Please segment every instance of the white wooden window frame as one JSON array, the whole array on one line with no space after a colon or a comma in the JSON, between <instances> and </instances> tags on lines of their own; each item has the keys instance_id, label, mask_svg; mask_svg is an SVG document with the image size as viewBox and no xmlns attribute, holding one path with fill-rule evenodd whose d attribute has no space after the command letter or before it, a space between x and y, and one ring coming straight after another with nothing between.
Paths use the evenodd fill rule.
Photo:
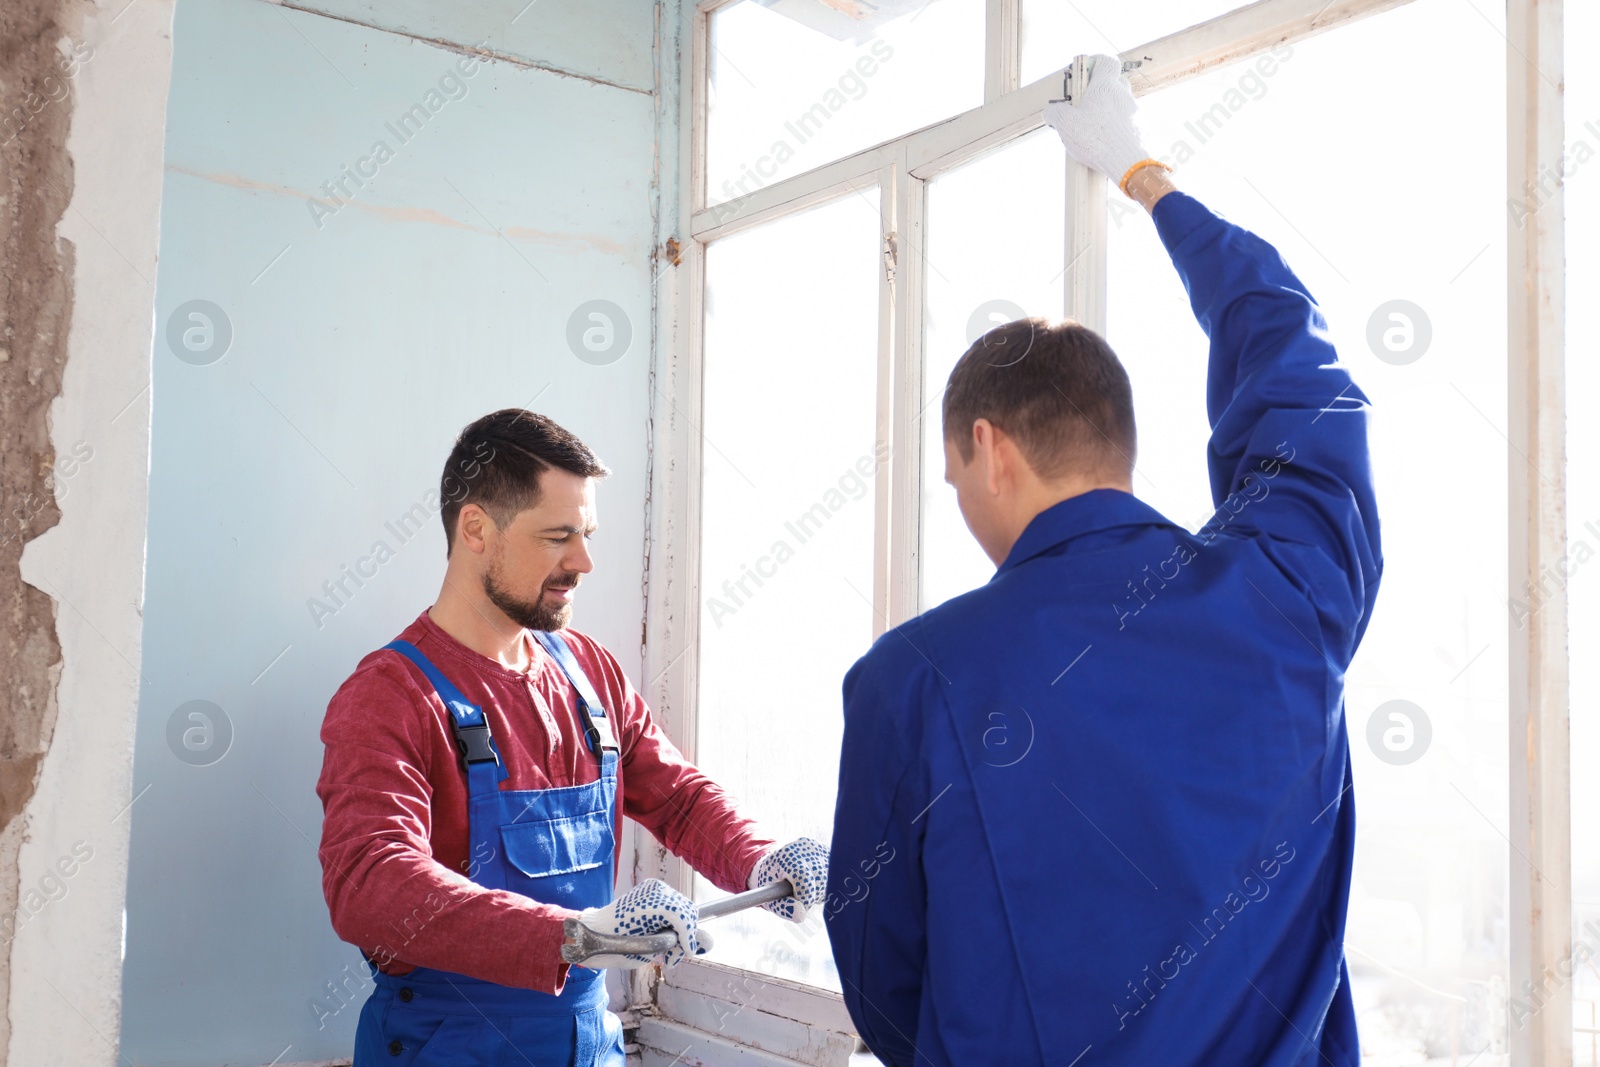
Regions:
<instances>
[{"instance_id":1,"label":"white wooden window frame","mask_svg":"<svg viewBox=\"0 0 1600 1067\"><path fill-rule=\"evenodd\" d=\"M679 74L678 216L689 224L677 233L679 261L659 274L654 362L649 566L647 575L644 694L684 753L696 752L705 256L709 242L874 186L879 190L886 269L880 273L876 439L892 449L876 477L873 603L878 633L918 613L922 459L918 416L923 411L924 229L929 181L1041 126L1040 109L1061 89L1061 71L1020 86L1021 0L987 0L984 103L979 107L711 207L706 198L706 112L710 26L714 12L738 0L685 1ZM1511 988L1515 992L1571 956L1571 905L1566 603L1559 598L1519 630L1509 618ZM1561 189L1520 227L1508 218L1509 588L1533 582L1565 556L1563 209ZM632 972L631 1000L639 1007L639 1043L690 1064L841 1064L848 1055L850 1022L838 994L705 961L691 961L658 978L651 972ZM1125 52L1143 63L1132 80L1139 95L1410 2L1406 0L1263 0ZM1562 0L1507 0L1507 194L1513 198L1541 173L1561 172ZM1068 159L1064 313L1103 332L1106 306L1107 184ZM1572 1063L1571 1002L1567 986L1559 983L1529 1027L1510 1033L1512 1063L1566 1067ZM657 876L687 890L691 873L681 860L650 846L636 856L637 877Z\"/></svg>"}]
</instances>

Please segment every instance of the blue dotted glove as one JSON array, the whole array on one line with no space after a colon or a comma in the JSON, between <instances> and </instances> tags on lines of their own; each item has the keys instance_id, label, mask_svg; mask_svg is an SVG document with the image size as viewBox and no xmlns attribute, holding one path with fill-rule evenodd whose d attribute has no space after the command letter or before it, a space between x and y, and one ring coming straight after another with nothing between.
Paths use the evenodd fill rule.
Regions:
<instances>
[{"instance_id":1,"label":"blue dotted glove","mask_svg":"<svg viewBox=\"0 0 1600 1067\"><path fill-rule=\"evenodd\" d=\"M615 935L647 935L671 931L677 934L679 943L663 957L667 966L674 966L690 954L700 955L709 947L709 940L697 932L698 910L694 902L658 879L649 879L629 890L605 907L592 908L579 913L579 919L596 933ZM632 955L600 955L591 958L582 965L591 968L636 968L649 964L653 957Z\"/></svg>"},{"instance_id":2,"label":"blue dotted glove","mask_svg":"<svg viewBox=\"0 0 1600 1067\"><path fill-rule=\"evenodd\" d=\"M766 910L794 922L802 922L810 910L821 907L825 900L829 852L827 847L812 839L802 837L769 853L758 862L751 875L748 884L752 889L787 878L795 886L796 894L762 905Z\"/></svg>"}]
</instances>

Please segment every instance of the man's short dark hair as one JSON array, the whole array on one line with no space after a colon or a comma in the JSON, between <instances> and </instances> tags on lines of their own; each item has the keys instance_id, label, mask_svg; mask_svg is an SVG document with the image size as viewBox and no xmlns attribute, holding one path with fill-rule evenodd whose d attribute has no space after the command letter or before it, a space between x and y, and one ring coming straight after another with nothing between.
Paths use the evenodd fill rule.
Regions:
<instances>
[{"instance_id":1,"label":"man's short dark hair","mask_svg":"<svg viewBox=\"0 0 1600 1067\"><path fill-rule=\"evenodd\" d=\"M1136 433L1130 379L1113 350L1098 333L1073 320L1020 319L990 330L970 346L951 372L943 398L943 438L955 443L964 463L973 460L972 427L975 420L982 417L1014 439L1034 472L1048 481L1069 474L1107 477L1131 476L1136 453Z\"/></svg>"},{"instance_id":2,"label":"man's short dark hair","mask_svg":"<svg viewBox=\"0 0 1600 1067\"><path fill-rule=\"evenodd\" d=\"M511 523L517 514L539 502L539 475L551 467L584 477L601 478L611 472L581 440L546 416L518 408L506 408L483 417L466 426L458 436L444 468L440 488L441 514L450 555L458 515L466 504L478 504L502 529Z\"/></svg>"}]
</instances>

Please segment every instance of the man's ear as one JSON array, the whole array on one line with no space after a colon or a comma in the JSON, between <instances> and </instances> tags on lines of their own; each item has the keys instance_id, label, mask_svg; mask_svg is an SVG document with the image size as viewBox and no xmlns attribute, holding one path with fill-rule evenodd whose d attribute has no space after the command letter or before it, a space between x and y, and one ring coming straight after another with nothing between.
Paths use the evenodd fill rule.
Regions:
<instances>
[{"instance_id":1,"label":"man's ear","mask_svg":"<svg viewBox=\"0 0 1600 1067\"><path fill-rule=\"evenodd\" d=\"M457 547L465 546L472 553L481 553L485 551L488 539L496 527L493 520L479 504L470 503L463 506L458 516L455 543Z\"/></svg>"},{"instance_id":2,"label":"man's ear","mask_svg":"<svg viewBox=\"0 0 1600 1067\"><path fill-rule=\"evenodd\" d=\"M988 420L980 418L974 421L973 429L975 460L982 460L983 466L984 490L992 497L999 496L1003 485L1010 474L1003 446L1009 439Z\"/></svg>"}]
</instances>

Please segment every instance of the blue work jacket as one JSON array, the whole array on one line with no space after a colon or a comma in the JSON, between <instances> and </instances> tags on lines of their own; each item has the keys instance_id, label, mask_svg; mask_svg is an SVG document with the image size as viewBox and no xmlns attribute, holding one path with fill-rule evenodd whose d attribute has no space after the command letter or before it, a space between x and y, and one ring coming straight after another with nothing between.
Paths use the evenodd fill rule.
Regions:
<instances>
[{"instance_id":1,"label":"blue work jacket","mask_svg":"<svg viewBox=\"0 0 1600 1067\"><path fill-rule=\"evenodd\" d=\"M1158 201L1152 216L1210 343L1207 397L1213 520L1193 534L1126 492L1099 489L1059 502L1033 518L990 581L882 635L844 679L845 729L825 914L848 1010L870 1048L889 1065L1049 1064L1242 1067L1359 1062L1343 944L1355 818L1343 701L1344 675L1369 620L1382 567L1368 444L1368 402L1337 359L1318 305L1272 246L1178 191Z\"/></svg>"}]
</instances>

